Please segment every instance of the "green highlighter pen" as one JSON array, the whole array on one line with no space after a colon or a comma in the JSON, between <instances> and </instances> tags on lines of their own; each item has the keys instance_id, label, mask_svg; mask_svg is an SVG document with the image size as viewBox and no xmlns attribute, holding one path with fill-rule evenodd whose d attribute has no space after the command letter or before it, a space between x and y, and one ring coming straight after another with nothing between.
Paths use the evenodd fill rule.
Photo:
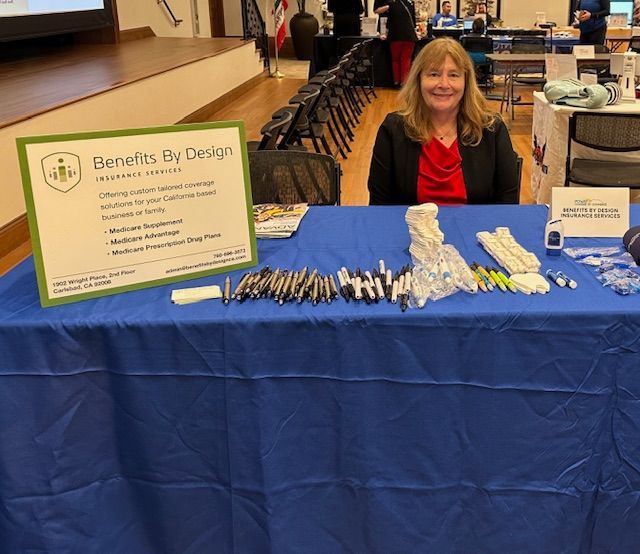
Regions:
<instances>
[{"instance_id":1,"label":"green highlighter pen","mask_svg":"<svg viewBox=\"0 0 640 554\"><path fill-rule=\"evenodd\" d=\"M499 277L494 269L488 266L487 265L487 270L500 289L501 291L506 292L507 288L503 281Z\"/></svg>"},{"instance_id":2,"label":"green highlighter pen","mask_svg":"<svg viewBox=\"0 0 640 554\"><path fill-rule=\"evenodd\" d=\"M516 288L510 280L505 274L496 268L493 268L495 272L500 279L512 293L517 293L517 289Z\"/></svg>"}]
</instances>

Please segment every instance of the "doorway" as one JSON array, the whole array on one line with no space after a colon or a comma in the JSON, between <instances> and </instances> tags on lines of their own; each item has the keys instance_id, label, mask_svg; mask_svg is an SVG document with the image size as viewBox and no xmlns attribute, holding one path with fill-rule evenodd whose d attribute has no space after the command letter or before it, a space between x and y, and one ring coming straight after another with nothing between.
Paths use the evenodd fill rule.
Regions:
<instances>
[{"instance_id":1,"label":"doorway","mask_svg":"<svg viewBox=\"0 0 640 554\"><path fill-rule=\"evenodd\" d=\"M211 37L225 37L226 35L224 19L224 0L209 0L209 8L211 28Z\"/></svg>"}]
</instances>

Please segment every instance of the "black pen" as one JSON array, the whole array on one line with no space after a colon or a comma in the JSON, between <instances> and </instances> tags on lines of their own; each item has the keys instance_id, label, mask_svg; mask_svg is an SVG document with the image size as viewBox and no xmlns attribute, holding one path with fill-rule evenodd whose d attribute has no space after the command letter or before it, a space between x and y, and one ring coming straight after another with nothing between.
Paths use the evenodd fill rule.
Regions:
<instances>
[{"instance_id":1,"label":"black pen","mask_svg":"<svg viewBox=\"0 0 640 554\"><path fill-rule=\"evenodd\" d=\"M361 273L359 268L357 268L355 274L354 287L356 300L360 300L363 298L362 289L362 280Z\"/></svg>"},{"instance_id":2,"label":"black pen","mask_svg":"<svg viewBox=\"0 0 640 554\"><path fill-rule=\"evenodd\" d=\"M342 270L341 270L337 272L337 275L340 286L340 293L348 304L349 300L350 302L350 294L349 289L344 278Z\"/></svg>"},{"instance_id":3,"label":"black pen","mask_svg":"<svg viewBox=\"0 0 640 554\"><path fill-rule=\"evenodd\" d=\"M373 275L374 279L375 289L379 300L382 300L385 296L384 288L383 288L379 272L374 269ZM380 260L382 267L384 267L384 261Z\"/></svg>"},{"instance_id":4,"label":"black pen","mask_svg":"<svg viewBox=\"0 0 640 554\"><path fill-rule=\"evenodd\" d=\"M345 281L345 285L349 292L350 297L356 301L355 290L353 279L353 275L347 268L343 267L343 274Z\"/></svg>"},{"instance_id":5,"label":"black pen","mask_svg":"<svg viewBox=\"0 0 640 554\"><path fill-rule=\"evenodd\" d=\"M365 279L363 282L363 287L365 291L364 297L366 302L367 299L371 301L378 302L378 299L372 288L371 283L369 279Z\"/></svg>"},{"instance_id":6,"label":"black pen","mask_svg":"<svg viewBox=\"0 0 640 554\"><path fill-rule=\"evenodd\" d=\"M397 301L397 298L399 290L399 281L398 274L396 273L393 280L391 297L391 301L394 305Z\"/></svg>"}]
</instances>

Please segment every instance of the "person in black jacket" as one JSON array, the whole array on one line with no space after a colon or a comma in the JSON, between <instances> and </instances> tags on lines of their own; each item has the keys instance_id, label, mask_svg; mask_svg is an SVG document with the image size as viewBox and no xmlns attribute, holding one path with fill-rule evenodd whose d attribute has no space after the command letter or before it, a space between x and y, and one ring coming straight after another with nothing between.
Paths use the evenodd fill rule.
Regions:
<instances>
[{"instance_id":1,"label":"person in black jacket","mask_svg":"<svg viewBox=\"0 0 640 554\"><path fill-rule=\"evenodd\" d=\"M386 37L390 45L394 83L397 87L405 82L411 66L411 59L415 44L417 40L415 10L413 0L375 0L374 7L374 13L387 17L387 33Z\"/></svg>"},{"instance_id":2,"label":"person in black jacket","mask_svg":"<svg viewBox=\"0 0 640 554\"><path fill-rule=\"evenodd\" d=\"M348 36L360 36L360 15L364 12L361 0L328 0L328 11L334 14L334 18L333 33L335 37Z\"/></svg>"},{"instance_id":3,"label":"person in black jacket","mask_svg":"<svg viewBox=\"0 0 640 554\"><path fill-rule=\"evenodd\" d=\"M429 43L415 59L407 83L400 93L401 110L388 115L379 129L372 156L368 184L371 205L390 204L409 205L426 202L442 204L473 204L518 203L519 187L516 156L506 126L497 114L491 112L476 83L473 65L460 43L450 38L440 38Z\"/></svg>"}]
</instances>

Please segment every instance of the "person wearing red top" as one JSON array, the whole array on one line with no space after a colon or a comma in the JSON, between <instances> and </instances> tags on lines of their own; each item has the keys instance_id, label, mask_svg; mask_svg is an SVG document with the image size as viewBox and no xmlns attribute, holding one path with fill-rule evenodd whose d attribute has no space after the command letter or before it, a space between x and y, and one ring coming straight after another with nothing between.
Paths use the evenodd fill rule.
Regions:
<instances>
[{"instance_id":1,"label":"person wearing red top","mask_svg":"<svg viewBox=\"0 0 640 554\"><path fill-rule=\"evenodd\" d=\"M371 204L412 204L430 202L441 204L517 203L519 194L517 163L507 128L498 114L491 112L476 83L472 61L459 43L451 38L440 38L429 43L415 59L406 84L400 93L401 109L387 116L378 131L371 162L368 184Z\"/></svg>"}]
</instances>

